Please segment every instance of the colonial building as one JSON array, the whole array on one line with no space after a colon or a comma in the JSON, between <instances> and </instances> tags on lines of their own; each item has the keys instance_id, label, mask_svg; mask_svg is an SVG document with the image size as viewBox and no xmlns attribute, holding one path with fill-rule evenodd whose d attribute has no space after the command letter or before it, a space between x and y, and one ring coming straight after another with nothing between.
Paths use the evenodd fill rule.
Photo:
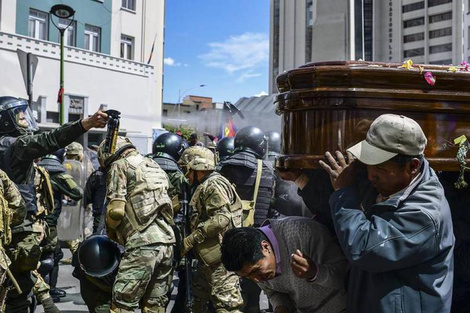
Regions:
<instances>
[{"instance_id":1,"label":"colonial building","mask_svg":"<svg viewBox=\"0 0 470 313\"><path fill-rule=\"evenodd\" d=\"M28 99L17 53L17 49L33 54L38 60L33 85L33 109L41 129L57 128L59 121L59 109L58 100L60 65L60 35L55 25L62 28L68 26L64 34L64 59L65 121L72 121L91 114L101 107L121 111L121 129L137 146L144 153L151 149L153 129L161 128L163 52L164 20L165 0L63 0L59 2L71 7L76 11L72 19L60 19L50 13L52 6L59 3L54 0L13 0L0 2L0 67L2 71L0 78L0 94ZM86 144L97 144L103 139L104 131L94 131L81 140Z\"/></svg>"}]
</instances>

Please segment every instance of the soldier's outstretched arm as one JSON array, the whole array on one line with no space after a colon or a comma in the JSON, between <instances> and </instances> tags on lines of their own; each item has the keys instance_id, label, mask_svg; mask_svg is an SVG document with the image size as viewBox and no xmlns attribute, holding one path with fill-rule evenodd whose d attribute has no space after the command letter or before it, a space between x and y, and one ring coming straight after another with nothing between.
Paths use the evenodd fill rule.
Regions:
<instances>
[{"instance_id":1,"label":"soldier's outstretched arm","mask_svg":"<svg viewBox=\"0 0 470 313\"><path fill-rule=\"evenodd\" d=\"M22 136L17 139L12 148L14 148L13 155L17 158L24 161L30 161L53 152L62 147L64 147L76 140L83 134L92 128L105 128L108 117L103 111L97 111L94 115L75 122L65 124L58 128L50 131L35 135L27 136Z\"/></svg>"},{"instance_id":2,"label":"soldier's outstretched arm","mask_svg":"<svg viewBox=\"0 0 470 313\"><path fill-rule=\"evenodd\" d=\"M0 170L0 179L2 183L3 187L3 194L8 203L9 207L12 211L13 214L12 219L12 226L16 226L22 223L26 216L26 209L24 201L16 185L9 178L6 173Z\"/></svg>"}]
</instances>

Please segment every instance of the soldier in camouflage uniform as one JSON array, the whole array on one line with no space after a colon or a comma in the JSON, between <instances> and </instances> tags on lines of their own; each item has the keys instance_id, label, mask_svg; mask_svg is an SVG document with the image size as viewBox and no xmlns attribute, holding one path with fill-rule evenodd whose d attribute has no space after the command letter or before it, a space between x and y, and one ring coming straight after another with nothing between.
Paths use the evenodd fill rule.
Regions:
<instances>
[{"instance_id":1,"label":"soldier in camouflage uniform","mask_svg":"<svg viewBox=\"0 0 470 313\"><path fill-rule=\"evenodd\" d=\"M106 225L109 237L124 246L125 252L120 264L113 288L111 312L133 312L141 305L142 312L165 312L165 308L168 302L169 276L172 271L173 245L176 241L171 227L173 215L171 201L167 193L169 182L167 176L157 163L139 154L128 138L118 136L116 144L116 151L112 153L105 153L105 142L101 143L97 152L101 167L107 169L107 202Z\"/></svg>"},{"instance_id":2,"label":"soldier in camouflage uniform","mask_svg":"<svg viewBox=\"0 0 470 313\"><path fill-rule=\"evenodd\" d=\"M43 250L47 251L53 255L53 267L50 276L50 285L51 289L50 293L53 298L62 297L66 296L66 291L57 288L57 283L59 268L59 263L63 256L63 254L58 241L57 232L57 225L59 217L61 213L64 196L76 201L82 200L83 191L75 182L72 176L67 174L63 165L65 150L66 149L62 148L51 154L45 156L40 160L38 164L46 169L50 175L51 186L54 206L53 212L45 218L49 227L49 234L50 234L48 243L44 246Z\"/></svg>"},{"instance_id":3,"label":"soldier in camouflage uniform","mask_svg":"<svg viewBox=\"0 0 470 313\"><path fill-rule=\"evenodd\" d=\"M228 272L221 263L220 245L224 234L228 229L242 226L242 204L234 188L226 178L215 171L215 156L208 148L193 146L184 151L179 162L185 168L190 184L196 188L191 199L190 205L193 210L191 218L191 234L184 239L184 254L189 250L193 249L199 261L193 283L194 297L194 312L208 312L206 304L210 300L217 312L238 312L243 303L241 295L238 276L232 272Z\"/></svg>"},{"instance_id":4,"label":"soldier in camouflage uniform","mask_svg":"<svg viewBox=\"0 0 470 313\"><path fill-rule=\"evenodd\" d=\"M26 218L20 221L20 225L12 227L12 242L6 251L12 262L11 269L23 292L19 294L14 290L8 293L6 307L6 312L28 312L31 302L31 291L37 279L31 274L37 268L40 255L40 249L34 222L37 210L36 195L35 191L33 161L36 159L67 145L77 139L90 129L94 127L105 128L108 118L106 113L99 111L92 116L62 126L53 130L39 134L33 134L38 128L27 101L11 97L0 97L0 147L0 166L17 186L25 202L26 210Z\"/></svg>"},{"instance_id":5,"label":"soldier in camouflage uniform","mask_svg":"<svg viewBox=\"0 0 470 313\"><path fill-rule=\"evenodd\" d=\"M24 202L17 187L8 177L4 171L0 170L0 248L0 311L4 312L4 303L9 288L5 284L6 276L6 272L9 267L11 262L5 251L5 247L9 245L11 241L11 226L16 226L20 224L26 215L26 210Z\"/></svg>"},{"instance_id":6,"label":"soldier in camouflage uniform","mask_svg":"<svg viewBox=\"0 0 470 313\"><path fill-rule=\"evenodd\" d=\"M93 171L93 166L91 162L88 158L85 158L84 149L80 143L76 142L73 142L65 148L65 158L68 160L74 160L80 162L82 166L84 172L83 174L85 178L83 182L79 181L76 181L77 184L83 187L86 181ZM86 206L82 203L80 203L80 210L84 210L83 218L84 236L85 238L93 233L93 216L91 208ZM80 242L82 238L77 238L73 240L67 240L65 241L73 255L77 250ZM70 264L72 259L63 260L63 263Z\"/></svg>"},{"instance_id":7,"label":"soldier in camouflage uniform","mask_svg":"<svg viewBox=\"0 0 470 313\"><path fill-rule=\"evenodd\" d=\"M38 240L42 238L41 247L41 263L38 269L33 272L33 274L37 279L32 291L40 304L42 304L46 313L55 313L59 311L53 302L53 298L51 298L50 287L47 283L49 279L49 272L52 270L54 262L54 249L57 244L57 238L47 225L46 218L54 211L54 201L52 187L49 174L46 169L35 164L34 166L35 172L35 177L34 181L36 192L37 206L38 210L36 214L36 220L35 224L43 230L43 234L39 235Z\"/></svg>"}]
</instances>

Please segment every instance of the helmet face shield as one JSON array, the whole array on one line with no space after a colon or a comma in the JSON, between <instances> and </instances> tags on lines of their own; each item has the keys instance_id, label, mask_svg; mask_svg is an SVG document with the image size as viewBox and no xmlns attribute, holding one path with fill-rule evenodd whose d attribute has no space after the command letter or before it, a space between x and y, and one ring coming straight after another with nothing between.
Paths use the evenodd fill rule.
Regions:
<instances>
[{"instance_id":1,"label":"helmet face shield","mask_svg":"<svg viewBox=\"0 0 470 313\"><path fill-rule=\"evenodd\" d=\"M34 132L40 130L34 118L31 110L28 105L26 101L21 101L14 103L12 103L11 108L7 109L10 116L11 120L14 124L14 126L21 134L29 132Z\"/></svg>"}]
</instances>

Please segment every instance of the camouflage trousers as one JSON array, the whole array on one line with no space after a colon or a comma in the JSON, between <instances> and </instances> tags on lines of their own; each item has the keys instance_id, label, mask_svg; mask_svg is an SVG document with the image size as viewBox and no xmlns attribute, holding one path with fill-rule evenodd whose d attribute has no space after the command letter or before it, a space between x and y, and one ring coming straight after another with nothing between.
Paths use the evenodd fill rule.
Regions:
<instances>
[{"instance_id":1,"label":"camouflage trousers","mask_svg":"<svg viewBox=\"0 0 470 313\"><path fill-rule=\"evenodd\" d=\"M167 293L169 289L172 278L172 269L173 245L157 244L136 248L127 250L121 260L115 282L113 286L112 307L111 312L134 312L140 305L143 313L150 312L164 313L168 300Z\"/></svg>"},{"instance_id":2,"label":"camouflage trousers","mask_svg":"<svg viewBox=\"0 0 470 313\"><path fill-rule=\"evenodd\" d=\"M32 230L28 230L15 233L14 231L12 241L8 248L7 253L12 262L10 268L22 291L20 295L16 289L10 290L7 295L6 304L6 312L27 312L32 302L32 290L37 281L37 275L32 272L38 268L41 252L40 244L44 238L45 233L44 228L44 221L38 220L32 224Z\"/></svg>"},{"instance_id":3,"label":"camouflage trousers","mask_svg":"<svg viewBox=\"0 0 470 313\"><path fill-rule=\"evenodd\" d=\"M199 262L198 268L195 274L193 283L194 303L194 313L210 312L207 308L207 302L210 300L217 313L228 312L242 312L239 310L243 303L240 289L239 278L235 273L227 271L222 264L208 267Z\"/></svg>"}]
</instances>

